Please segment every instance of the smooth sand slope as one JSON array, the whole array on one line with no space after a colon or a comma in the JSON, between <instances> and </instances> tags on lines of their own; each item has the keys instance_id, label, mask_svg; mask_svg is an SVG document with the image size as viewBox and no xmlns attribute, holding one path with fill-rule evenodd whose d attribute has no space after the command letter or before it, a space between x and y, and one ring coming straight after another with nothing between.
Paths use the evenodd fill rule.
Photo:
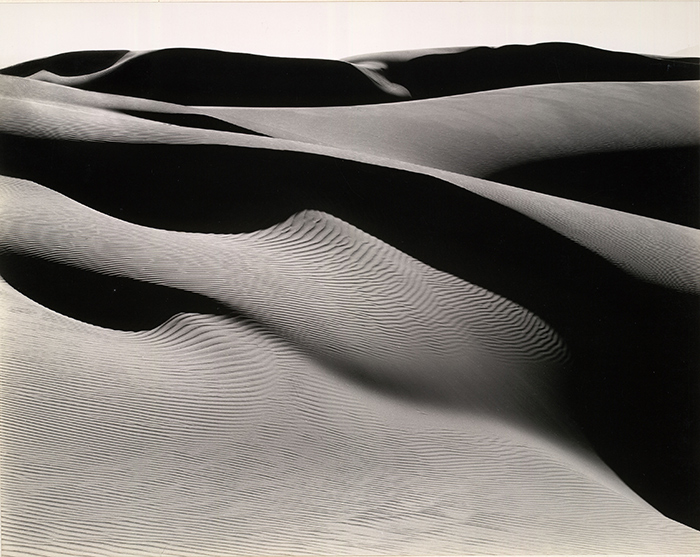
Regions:
<instances>
[{"instance_id":1,"label":"smooth sand slope","mask_svg":"<svg viewBox=\"0 0 700 557\"><path fill-rule=\"evenodd\" d=\"M650 83L583 83L534 86L385 105L302 109L276 109L206 108L202 112L271 136L329 146L480 177L526 162L588 153L695 146L700 142L700 116L696 107L700 96L699 81Z\"/></svg>"},{"instance_id":2,"label":"smooth sand slope","mask_svg":"<svg viewBox=\"0 0 700 557\"><path fill-rule=\"evenodd\" d=\"M270 104L332 104L327 93L346 86L333 65L315 67L329 79L314 90L265 98L251 76L283 68L310 71L307 62L178 50L149 53L73 53L16 67L0 78L0 344L2 376L2 549L9 555L484 554L692 554L700 544L698 377L700 324L700 233L697 229L698 87L682 73L697 61L672 61L674 76L656 80L645 57L646 82L637 82L629 56L628 78L604 74L612 52L584 59L600 83L547 83L525 87L512 72L506 89L404 102L310 108L237 108L245 94ZM168 90L192 78L179 94L195 94L223 65L232 72L217 93L225 107L191 106L79 89L94 88L139 95L154 83ZM434 60L436 88L455 55L464 63L467 51L387 55L386 65ZM399 100L403 85L365 69L353 78ZM487 56L585 53L593 49L562 47L496 49ZM145 64L162 72L152 84L138 82ZM345 88L354 105L370 102L358 92Z\"/></svg>"},{"instance_id":3,"label":"smooth sand slope","mask_svg":"<svg viewBox=\"0 0 700 557\"><path fill-rule=\"evenodd\" d=\"M3 138L4 172L38 181L109 214L150 226L180 230L223 232L250 231L268 227L310 208L336 215L433 266L510 298L541 316L576 345L576 372L566 376L569 392L597 449L627 482L670 516L692 523L698 492L689 488L697 476L694 468L696 431L697 303L689 293L698 291L698 231L674 225L398 161L290 141L184 128L66 103L75 93L100 106L113 102L142 109L144 101L124 98L95 100L96 95L36 82L25 82L27 95L42 102L18 99L16 78L7 100L13 105L3 123L11 133ZM74 295L70 304L56 302L56 295L43 295L49 306L74 316L107 326L121 320L85 311L80 288L72 286L75 276L50 269ZM48 270L23 260L16 274L28 276ZM618 370L634 368L638 381L630 384ZM96 292L117 289L88 282ZM38 291L23 279L18 284L26 291ZM129 160L129 165L115 165L114 160ZM614 266L591 254L590 248ZM678 412L687 418L679 423Z\"/></svg>"}]
</instances>

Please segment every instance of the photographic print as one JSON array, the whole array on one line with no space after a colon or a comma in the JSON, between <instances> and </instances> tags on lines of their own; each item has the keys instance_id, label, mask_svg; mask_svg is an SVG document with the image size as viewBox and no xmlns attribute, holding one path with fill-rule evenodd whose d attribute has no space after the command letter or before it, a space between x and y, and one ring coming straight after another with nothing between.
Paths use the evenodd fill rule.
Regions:
<instances>
[{"instance_id":1,"label":"photographic print","mask_svg":"<svg viewBox=\"0 0 700 557\"><path fill-rule=\"evenodd\" d=\"M700 542L700 2L460 2L0 3L0 546L3 557L205 557L319 555L698 555Z\"/></svg>"}]
</instances>

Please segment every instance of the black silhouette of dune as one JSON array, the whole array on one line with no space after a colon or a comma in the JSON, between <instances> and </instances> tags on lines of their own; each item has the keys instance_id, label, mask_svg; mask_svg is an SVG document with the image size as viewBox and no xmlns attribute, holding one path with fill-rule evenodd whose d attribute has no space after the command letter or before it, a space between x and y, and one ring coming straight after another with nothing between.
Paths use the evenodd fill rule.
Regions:
<instances>
[{"instance_id":1,"label":"black silhouette of dune","mask_svg":"<svg viewBox=\"0 0 700 557\"><path fill-rule=\"evenodd\" d=\"M177 48L144 52L106 51L69 53L24 63L1 71L6 75L37 78L93 91L138 97L189 105L236 106L336 106L381 103L411 99L422 99L489 90L548 83L618 81L667 81L700 79L700 63L697 58L664 58L604 50L569 43L545 43L533 45L509 45L497 48L477 47L411 53L389 53L349 58L345 61L280 58L198 49Z\"/></svg>"},{"instance_id":2,"label":"black silhouette of dune","mask_svg":"<svg viewBox=\"0 0 700 557\"><path fill-rule=\"evenodd\" d=\"M91 59L95 74L47 77L48 65L0 78L0 363L4 553L13 555L472 554L691 554L700 543L700 374L700 233L697 229L700 131L696 60L671 60L663 71L657 58L599 51L574 44L360 56L415 73L373 76L346 63L315 63L184 49L127 54L115 61ZM484 74L482 85L509 88L399 103L401 88L435 97L467 82L445 70L468 60L495 63L500 79ZM277 71L279 81L216 84L225 68L256 79ZM326 76L302 84L283 68ZM547 65L571 64L556 80ZM596 82L566 84L580 72Z\"/></svg>"},{"instance_id":3,"label":"black silhouette of dune","mask_svg":"<svg viewBox=\"0 0 700 557\"><path fill-rule=\"evenodd\" d=\"M46 71L61 76L76 76L88 74L109 68L127 54L128 50L116 50L114 51L83 51L64 53L49 57L21 63L3 69L1 74L22 77L29 77L41 71Z\"/></svg>"},{"instance_id":4,"label":"black silhouette of dune","mask_svg":"<svg viewBox=\"0 0 700 557\"><path fill-rule=\"evenodd\" d=\"M354 64L369 67L390 82L406 88L414 99L420 99L528 85L571 82L700 80L700 61L696 58L666 58L629 53L608 51L577 44L563 43L544 43L532 45L508 45L500 47L477 47L457 51L417 53L413 55L396 56L391 53L352 57L347 59Z\"/></svg>"},{"instance_id":5,"label":"black silhouette of dune","mask_svg":"<svg viewBox=\"0 0 700 557\"><path fill-rule=\"evenodd\" d=\"M86 90L145 98L190 105L285 106L317 106L359 104L386 102L395 98L378 88L359 70L346 62L325 60L280 58L197 49L176 48L138 53L108 69L76 79L51 77L48 67L41 73L42 79L56 79L58 83L73 84ZM32 69L40 64L38 60Z\"/></svg>"}]
</instances>

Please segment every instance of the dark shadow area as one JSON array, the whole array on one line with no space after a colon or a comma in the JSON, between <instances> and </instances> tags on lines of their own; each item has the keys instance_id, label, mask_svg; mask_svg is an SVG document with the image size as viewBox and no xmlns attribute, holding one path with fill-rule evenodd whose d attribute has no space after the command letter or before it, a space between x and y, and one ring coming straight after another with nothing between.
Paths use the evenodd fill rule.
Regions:
<instances>
[{"instance_id":1,"label":"dark shadow area","mask_svg":"<svg viewBox=\"0 0 700 557\"><path fill-rule=\"evenodd\" d=\"M172 48L145 53L129 60L106 73L78 86L81 89L164 101L187 105L232 106L322 106L347 105L385 102L396 99L379 89L359 70L347 62L316 59L281 58L198 49Z\"/></svg>"},{"instance_id":2,"label":"dark shadow area","mask_svg":"<svg viewBox=\"0 0 700 557\"><path fill-rule=\"evenodd\" d=\"M452 54L431 54L400 62L386 61L387 68L382 72L390 81L402 85L411 92L413 99L421 99L480 91L549 83L611 81L667 81L700 79L700 58L660 58L636 54L608 51L577 44L563 43L543 43L529 46L519 45L508 45L500 47L479 47Z\"/></svg>"},{"instance_id":3,"label":"dark shadow area","mask_svg":"<svg viewBox=\"0 0 700 557\"><path fill-rule=\"evenodd\" d=\"M590 154L532 162L505 169L490 175L486 179L531 190L619 210L692 227L700 227L700 146L679 148L651 149Z\"/></svg>"},{"instance_id":4,"label":"dark shadow area","mask_svg":"<svg viewBox=\"0 0 700 557\"><path fill-rule=\"evenodd\" d=\"M202 232L247 232L271 226L304 209L318 209L345 220L421 261L499 294L531 310L552 326L568 344L573 358L571 371L561 386L562 398L600 455L638 493L667 516L700 529L699 374L700 307L697 298L637 280L589 250L521 214L441 180L417 174L312 154L216 145L156 145L72 142L0 136L0 170L3 174L33 180L112 216L151 227Z\"/></svg>"},{"instance_id":5,"label":"dark shadow area","mask_svg":"<svg viewBox=\"0 0 700 557\"><path fill-rule=\"evenodd\" d=\"M90 74L107 68L113 65L129 52L128 50L116 50L112 51L80 51L64 53L45 58L25 62L0 70L0 74L22 77L27 77L41 70L45 70L60 76L74 76Z\"/></svg>"},{"instance_id":6,"label":"dark shadow area","mask_svg":"<svg viewBox=\"0 0 700 557\"><path fill-rule=\"evenodd\" d=\"M207 115L196 114L174 113L155 112L138 110L130 110L122 109L117 111L132 116L149 120L180 126L194 128L229 132L268 137L267 135L250 130Z\"/></svg>"},{"instance_id":7,"label":"dark shadow area","mask_svg":"<svg viewBox=\"0 0 700 557\"><path fill-rule=\"evenodd\" d=\"M181 312L223 315L232 315L229 308L206 297L184 290L161 286L132 279L96 273L34 257L5 252L0 255L0 274L5 281L18 291L47 308L77 320L110 329L137 331L155 328L175 315Z\"/></svg>"}]
</instances>

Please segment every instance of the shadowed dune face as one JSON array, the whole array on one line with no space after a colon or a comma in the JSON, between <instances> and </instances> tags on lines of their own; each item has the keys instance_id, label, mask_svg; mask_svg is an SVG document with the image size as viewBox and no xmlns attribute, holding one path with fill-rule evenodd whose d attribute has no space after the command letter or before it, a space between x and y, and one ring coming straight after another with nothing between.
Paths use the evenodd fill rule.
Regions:
<instances>
[{"instance_id":1,"label":"shadowed dune face","mask_svg":"<svg viewBox=\"0 0 700 557\"><path fill-rule=\"evenodd\" d=\"M668 58L661 59L637 54L607 51L574 44L560 43L546 43L528 46L510 45L496 48L488 47L471 48L456 52L438 52L415 56L395 57L390 54L351 58L352 63L365 65L373 63L381 63L380 74L390 82L406 88L414 99L422 99L488 90L548 83L614 81L652 81L695 80L700 79L700 64L698 59Z\"/></svg>"},{"instance_id":2,"label":"shadowed dune face","mask_svg":"<svg viewBox=\"0 0 700 557\"><path fill-rule=\"evenodd\" d=\"M191 105L234 106L334 106L368 104L439 97L480 91L549 83L611 81L667 81L700 79L700 62L693 58L660 58L597 49L581 45L562 43L546 43L529 46L511 45L498 48L478 47L399 55L393 54L353 57L347 62L266 57L209 50L178 48L131 54L124 59L125 51L85 52L70 53L24 63L2 70L5 75L31 77L99 92L118 94Z\"/></svg>"},{"instance_id":3,"label":"shadowed dune face","mask_svg":"<svg viewBox=\"0 0 700 557\"><path fill-rule=\"evenodd\" d=\"M218 146L143 145L83 143L24 139L6 136L2 151L9 154L3 172L34 180L111 215L158 228L214 232L247 232L269 227L308 207L338 216L424 262L501 295L534 312L563 335L574 357L574 370L564 377L575 414L592 435L593 443L630 483L667 512L693 513L699 496L688 488L698 471L694 440L698 427L695 404L698 323L695 298L639 282L579 245L513 211L433 178L314 155ZM634 369L639 382L612 380L621 369ZM648 400L661 389L667 394L650 413ZM130 160L131 164L114 167L113 160ZM621 422L624 434L608 425ZM236 167L235 181L230 178L230 166ZM680 424L676 418L678 411L687 418ZM47 161L42 166L32 164L36 159ZM361 372L357 379L373 381Z\"/></svg>"},{"instance_id":4,"label":"shadowed dune face","mask_svg":"<svg viewBox=\"0 0 700 557\"><path fill-rule=\"evenodd\" d=\"M302 349L377 384L410 396L481 408L483 401L498 397L504 414L546 394L547 373L554 366L561 366L566 359L563 345L552 331L533 315L494 294L426 267L353 227L321 213L304 212L273 228L247 235L214 237L143 229L81 210L76 204L23 182L9 181L4 184L4 199L9 208L4 214L5 248L106 274L116 274L202 294L252 318ZM77 219L96 232L87 239L64 233L65 222ZM51 228L48 235L37 235L19 219L24 211ZM215 265L206 258L188 258L186 254L205 253L213 249L220 255ZM518 394L513 403L500 395L512 390ZM541 386L527 396L529 382ZM49 212L41 206L53 206Z\"/></svg>"},{"instance_id":5,"label":"shadowed dune face","mask_svg":"<svg viewBox=\"0 0 700 557\"><path fill-rule=\"evenodd\" d=\"M113 51L82 51L65 53L45 58L22 63L3 69L1 74L22 77L29 77L42 70L61 76L78 76L92 73L109 68L127 54L128 50L117 50Z\"/></svg>"},{"instance_id":6,"label":"shadowed dune face","mask_svg":"<svg viewBox=\"0 0 700 557\"><path fill-rule=\"evenodd\" d=\"M357 390L263 331L233 322L200 315L185 315L143 335L95 329L44 311L2 285L3 302L21 310L13 320L38 334L9 345L13 362L29 358L33 373L26 378L21 366L6 366L2 383L8 405L3 404L4 444L17 457L4 469L3 504L23 521L4 523L4 550L19 556L67 546L73 555L108 555L127 550L130 555L192 555L346 553L432 552L436 544L451 554L463 553L465 547L505 552L514 547L536 554L555 544L571 553L590 551L601 545L625 552L641 543L645 549L692 548L693 538L670 521L660 525L656 514L585 466L532 437L471 416L445 415ZM569 498L547 495L554 483L587 495L583 503L573 507ZM32 404L35 417L29 425L18 410ZM75 361L74 343L79 343L87 366ZM41 366L35 356L42 346L49 348ZM4 338L17 340L17 332L3 327ZM50 512L43 512L47 495L53 503ZM15 433L30 426L31 435ZM373 535L379 521L382 535Z\"/></svg>"},{"instance_id":7,"label":"shadowed dune face","mask_svg":"<svg viewBox=\"0 0 700 557\"><path fill-rule=\"evenodd\" d=\"M557 158L518 165L488 175L487 179L521 188L550 194L696 228L700 227L700 190L697 186L700 182L700 146L662 149L644 149L606 153L599 153Z\"/></svg>"},{"instance_id":8,"label":"shadowed dune face","mask_svg":"<svg viewBox=\"0 0 700 557\"><path fill-rule=\"evenodd\" d=\"M23 256L10 252L0 254L0 274L7 283L43 306L71 318L105 328L120 330L146 330L155 328L179 313L199 313L213 315L231 315L231 309L210 299L185 290L170 288L128 278L85 271L77 267L53 262L43 258Z\"/></svg>"},{"instance_id":9,"label":"shadowed dune face","mask_svg":"<svg viewBox=\"0 0 700 557\"><path fill-rule=\"evenodd\" d=\"M414 89L433 79L432 97L466 82L453 64L494 62L504 80L482 79L491 88L525 79L566 80L585 70L592 80L629 79L629 83L553 84L378 106L293 109L235 109L242 102L286 106L363 103L395 81L362 78L349 88L342 66L184 49L127 55L118 59L85 57L94 74L45 77L61 61L27 63L38 75L0 79L5 116L0 118L0 331L2 406L3 551L11 555L209 555L273 554L690 553L700 542L700 525L700 374L699 238L697 229L698 130L695 83L635 83L636 79L691 79L696 60L671 60L664 71L656 60L564 44L387 57L373 72L416 66ZM94 91L178 100L218 99L223 108L184 106ZM280 69L323 78L300 87ZM216 82L227 68L249 82ZM572 63L554 79L547 64ZM80 56L71 52L62 63L77 67Z\"/></svg>"},{"instance_id":10,"label":"shadowed dune face","mask_svg":"<svg viewBox=\"0 0 700 557\"><path fill-rule=\"evenodd\" d=\"M378 88L359 70L348 63L327 60L278 58L195 49L167 49L141 53L107 71L75 80L61 78L42 73L42 79L69 85L73 83L85 90L131 96L189 105L240 106L320 106L386 102L396 98Z\"/></svg>"}]
</instances>

